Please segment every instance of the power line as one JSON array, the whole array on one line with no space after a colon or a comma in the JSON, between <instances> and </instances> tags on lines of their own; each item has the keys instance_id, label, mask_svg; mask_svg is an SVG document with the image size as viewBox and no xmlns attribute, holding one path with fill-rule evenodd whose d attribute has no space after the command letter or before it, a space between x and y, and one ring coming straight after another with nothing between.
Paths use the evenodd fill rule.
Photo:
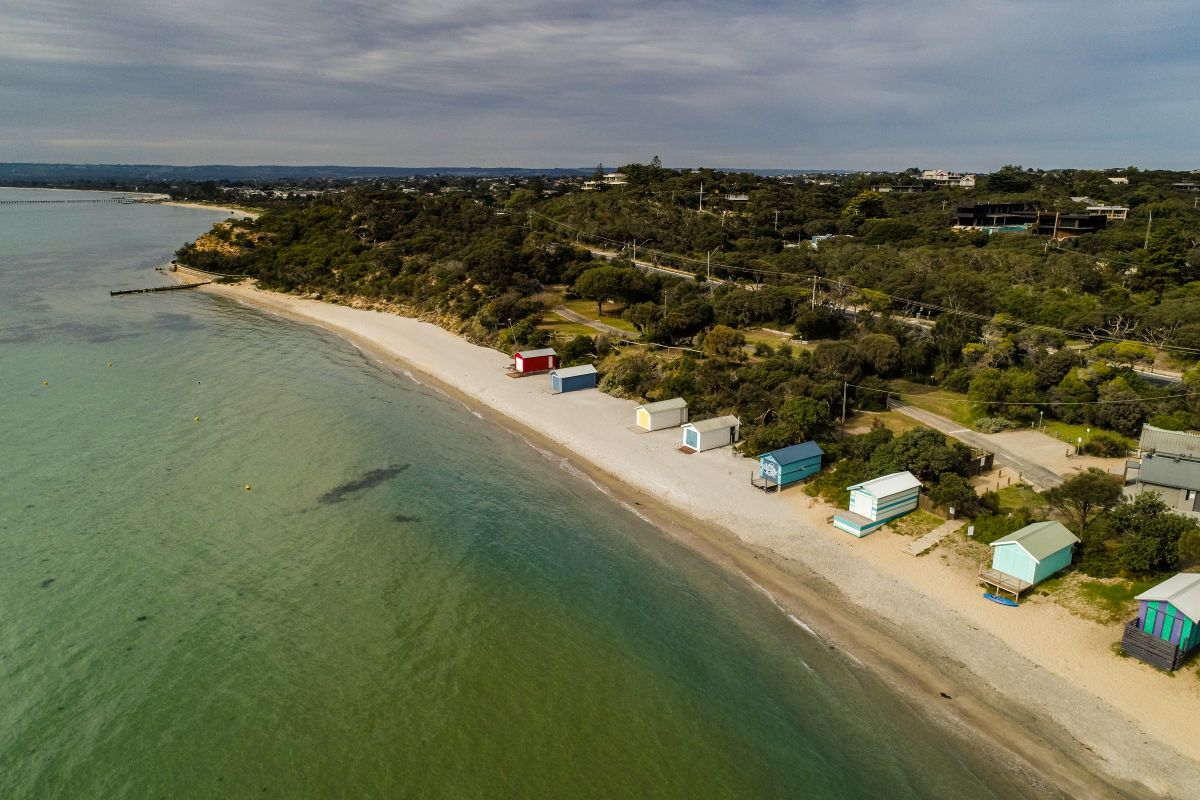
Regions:
<instances>
[{"instance_id":1,"label":"power line","mask_svg":"<svg viewBox=\"0 0 1200 800\"><path fill-rule=\"evenodd\" d=\"M1153 398L1137 398L1126 400L1066 401L1030 401L1020 402L978 401L966 398L967 402L989 405L1018 406L1071 406L1134 403L1151 403L1164 400L1200 396L1200 391L1179 394L1165 395ZM921 394L900 392L874 387L867 387L846 382L846 385L859 389L876 392L898 397L918 398L927 396Z\"/></svg>"},{"instance_id":2,"label":"power line","mask_svg":"<svg viewBox=\"0 0 1200 800\"><path fill-rule=\"evenodd\" d=\"M898 304L936 311L943 314L952 314L1004 327L1028 329L1060 334L1069 337L1118 344L1124 343L1151 346L1146 342L1085 331L1078 331L1012 319L996 319L997 315L989 315L896 296L877 289L871 289L820 276L725 264L716 264L717 268L727 272L790 278L798 281L811 280L841 289L877 295ZM584 230L536 212L530 211L530 215L587 238L624 248L626 243ZM670 260L708 267L707 261L653 249L643 248L643 252ZM1157 349L1161 350L1200 355L1200 349L1174 345L1157 345Z\"/></svg>"}]
</instances>

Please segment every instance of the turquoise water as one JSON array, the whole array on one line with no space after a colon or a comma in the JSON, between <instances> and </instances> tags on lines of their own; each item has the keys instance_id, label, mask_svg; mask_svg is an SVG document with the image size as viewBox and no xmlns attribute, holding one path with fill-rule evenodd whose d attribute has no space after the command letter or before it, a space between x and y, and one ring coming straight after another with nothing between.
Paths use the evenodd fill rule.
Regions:
<instances>
[{"instance_id":1,"label":"turquoise water","mask_svg":"<svg viewBox=\"0 0 1200 800\"><path fill-rule=\"evenodd\" d=\"M101 203L87 206L0 206L0 798L410 797L417 798L982 798L1029 795L980 768L863 670L847 665L758 596L664 537L562 465L426 386L384 370L335 337L193 291L109 298L107 289L167 283L153 268L219 217L208 211ZM73 195L0 189L0 199Z\"/></svg>"}]
</instances>

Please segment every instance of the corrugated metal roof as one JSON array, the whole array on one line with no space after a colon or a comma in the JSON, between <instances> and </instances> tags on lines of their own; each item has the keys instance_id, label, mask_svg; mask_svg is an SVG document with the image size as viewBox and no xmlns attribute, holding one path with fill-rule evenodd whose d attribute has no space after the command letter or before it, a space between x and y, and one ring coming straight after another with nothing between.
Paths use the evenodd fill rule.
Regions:
<instances>
[{"instance_id":1,"label":"corrugated metal roof","mask_svg":"<svg viewBox=\"0 0 1200 800\"><path fill-rule=\"evenodd\" d=\"M1200 490L1200 460L1158 454L1142 458L1137 478L1140 483L1166 487Z\"/></svg>"},{"instance_id":2,"label":"corrugated metal roof","mask_svg":"<svg viewBox=\"0 0 1200 800\"><path fill-rule=\"evenodd\" d=\"M1180 573L1137 596L1135 600L1160 601L1169 602L1196 623L1200 623L1200 573Z\"/></svg>"},{"instance_id":3,"label":"corrugated metal roof","mask_svg":"<svg viewBox=\"0 0 1200 800\"><path fill-rule=\"evenodd\" d=\"M649 403L638 406L639 409L643 409L650 413L687 408L689 404L682 398L674 398L672 399Z\"/></svg>"},{"instance_id":4,"label":"corrugated metal roof","mask_svg":"<svg viewBox=\"0 0 1200 800\"><path fill-rule=\"evenodd\" d=\"M1161 429L1147 424L1143 426L1139 442L1139 449L1143 451L1151 451L1176 455L1185 455L1200 458L1200 434Z\"/></svg>"},{"instance_id":5,"label":"corrugated metal roof","mask_svg":"<svg viewBox=\"0 0 1200 800\"><path fill-rule=\"evenodd\" d=\"M590 374L595 374L597 371L593 364L584 365L566 368L561 368L554 370L551 374L560 378L566 378Z\"/></svg>"},{"instance_id":6,"label":"corrugated metal roof","mask_svg":"<svg viewBox=\"0 0 1200 800\"><path fill-rule=\"evenodd\" d=\"M1044 521L1031 524L991 543L992 547L1008 544L1019 545L1039 563L1047 557L1063 549L1080 541L1077 537L1060 523L1055 521Z\"/></svg>"},{"instance_id":7,"label":"corrugated metal roof","mask_svg":"<svg viewBox=\"0 0 1200 800\"><path fill-rule=\"evenodd\" d=\"M768 456L782 466L811 458L815 456L823 455L823 451L815 441L809 441L773 451L760 455L759 460Z\"/></svg>"},{"instance_id":8,"label":"corrugated metal roof","mask_svg":"<svg viewBox=\"0 0 1200 800\"><path fill-rule=\"evenodd\" d=\"M884 497L920 487L922 483L910 472L904 471L882 476L848 488L852 490L858 489L877 497Z\"/></svg>"},{"instance_id":9,"label":"corrugated metal roof","mask_svg":"<svg viewBox=\"0 0 1200 800\"><path fill-rule=\"evenodd\" d=\"M558 356L555 350L551 348L543 348L532 350L520 351L514 354L514 358L520 356L522 359L546 356Z\"/></svg>"},{"instance_id":10,"label":"corrugated metal roof","mask_svg":"<svg viewBox=\"0 0 1200 800\"><path fill-rule=\"evenodd\" d=\"M697 431L702 433L725 428L740 427L740 420L734 416L727 415L690 423L688 424Z\"/></svg>"}]
</instances>

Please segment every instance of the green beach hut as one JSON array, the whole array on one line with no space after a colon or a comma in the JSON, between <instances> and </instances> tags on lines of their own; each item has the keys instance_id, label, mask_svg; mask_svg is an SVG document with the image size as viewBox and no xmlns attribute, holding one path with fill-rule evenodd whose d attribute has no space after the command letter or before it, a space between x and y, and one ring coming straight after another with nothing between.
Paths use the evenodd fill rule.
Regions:
<instances>
[{"instance_id":1,"label":"green beach hut","mask_svg":"<svg viewBox=\"0 0 1200 800\"><path fill-rule=\"evenodd\" d=\"M984 573L998 573L996 582L984 577L988 582L1018 594L1028 588L1042 581L1069 565L1072 559L1073 547L1080 540L1059 522L1045 521L1032 524L990 543L993 550L992 567Z\"/></svg>"}]
</instances>

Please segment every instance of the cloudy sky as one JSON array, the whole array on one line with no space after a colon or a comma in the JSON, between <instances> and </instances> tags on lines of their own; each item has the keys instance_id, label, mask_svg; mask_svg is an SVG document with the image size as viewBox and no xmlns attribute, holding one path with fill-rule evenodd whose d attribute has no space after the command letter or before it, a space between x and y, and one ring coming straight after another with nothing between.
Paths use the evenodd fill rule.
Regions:
<instances>
[{"instance_id":1,"label":"cloudy sky","mask_svg":"<svg viewBox=\"0 0 1200 800\"><path fill-rule=\"evenodd\" d=\"M913 166L984 170L1008 163L1041 166L1200 168L1200 9L1195 0L744 0L740 2L624 0L0 0L0 161L503 166L581 166L649 161L657 153L668 166L895 169Z\"/></svg>"}]
</instances>

